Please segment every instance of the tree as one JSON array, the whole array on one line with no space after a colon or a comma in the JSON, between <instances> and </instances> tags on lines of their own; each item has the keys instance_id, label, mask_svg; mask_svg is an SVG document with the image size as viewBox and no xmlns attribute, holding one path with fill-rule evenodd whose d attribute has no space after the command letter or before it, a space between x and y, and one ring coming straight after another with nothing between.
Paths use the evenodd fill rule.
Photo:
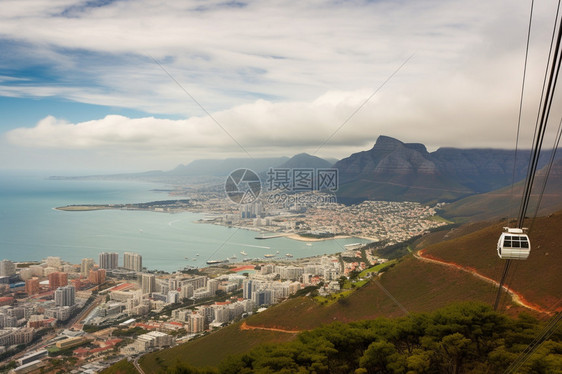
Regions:
<instances>
[{"instance_id":1,"label":"tree","mask_svg":"<svg viewBox=\"0 0 562 374\"><path fill-rule=\"evenodd\" d=\"M341 290L344 286L347 280L347 277L346 277L342 275L338 280L338 282Z\"/></svg>"},{"instance_id":2,"label":"tree","mask_svg":"<svg viewBox=\"0 0 562 374\"><path fill-rule=\"evenodd\" d=\"M471 341L458 332L444 337L442 341L439 344L439 353L444 356L443 364L449 368L448 372L456 374L460 372L464 358L469 354L468 348L471 342Z\"/></svg>"},{"instance_id":3,"label":"tree","mask_svg":"<svg viewBox=\"0 0 562 374\"><path fill-rule=\"evenodd\" d=\"M369 346L359 361L361 367L366 369L368 373L389 373L391 372L387 366L390 362L393 355L398 355L394 345L386 341L376 341L369 345Z\"/></svg>"}]
</instances>

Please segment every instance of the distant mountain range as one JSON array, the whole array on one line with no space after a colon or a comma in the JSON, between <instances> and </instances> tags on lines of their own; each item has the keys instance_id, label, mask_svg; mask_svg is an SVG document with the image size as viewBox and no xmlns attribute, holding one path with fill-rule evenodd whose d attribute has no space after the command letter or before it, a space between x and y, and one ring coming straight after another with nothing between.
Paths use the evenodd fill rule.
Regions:
<instances>
[{"instance_id":1,"label":"distant mountain range","mask_svg":"<svg viewBox=\"0 0 562 374\"><path fill-rule=\"evenodd\" d=\"M452 202L473 195L488 193L508 186L525 178L530 154L530 150L518 150L516 161L514 150L441 148L430 153L422 143L405 143L387 136L380 136L370 150L356 153L334 163L333 159L325 159L303 153L290 157L209 159L195 160L186 165L179 165L171 171L152 171L141 173L80 177L72 177L72 179L137 179L171 183L190 183L203 180L219 183L232 171L241 168L249 168L264 177L269 168L338 168L339 175L338 201L346 204L360 202L364 200L413 201L427 203L442 201ZM539 164L539 169L546 164L551 152L545 150ZM562 167L561 163L556 163L554 173ZM68 177L51 177L57 179Z\"/></svg>"},{"instance_id":2,"label":"distant mountain range","mask_svg":"<svg viewBox=\"0 0 562 374\"><path fill-rule=\"evenodd\" d=\"M156 181L161 180L180 180L184 178L211 177L226 177L233 171L237 169L244 168L249 169L259 174L264 174L271 168L330 168L338 159L324 159L304 153L300 153L292 157L256 158L201 159L193 161L186 165L181 164L172 170L166 171L157 170L138 173L129 173L105 175L97 175L70 177L60 176L54 176L49 178L54 179L136 179Z\"/></svg>"},{"instance_id":3,"label":"distant mountain range","mask_svg":"<svg viewBox=\"0 0 562 374\"><path fill-rule=\"evenodd\" d=\"M214 176L218 177L227 176L234 170L241 168L249 169L259 173L266 170L271 167L276 167L289 161L290 157L279 157L275 158L234 158L218 160L214 159L209 159L195 160L187 165L180 165L164 174L178 176Z\"/></svg>"}]
</instances>

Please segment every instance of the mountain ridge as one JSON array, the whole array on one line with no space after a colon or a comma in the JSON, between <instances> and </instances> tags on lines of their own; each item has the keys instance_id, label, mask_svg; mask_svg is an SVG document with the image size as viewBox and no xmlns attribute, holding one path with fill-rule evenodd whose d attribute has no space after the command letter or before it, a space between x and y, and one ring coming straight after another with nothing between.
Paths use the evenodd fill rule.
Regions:
<instances>
[{"instance_id":1,"label":"mountain ridge","mask_svg":"<svg viewBox=\"0 0 562 374\"><path fill-rule=\"evenodd\" d=\"M429 153L424 143L406 143L388 136L380 135L370 150L357 152L332 164L331 161L304 153L297 154L292 157L207 159L195 160L186 165L181 164L169 171L152 171L141 173L102 175L79 177L50 177L54 179L127 179L178 184L207 183L224 184L223 178L236 169L247 168L252 170L263 177L269 168L334 168L338 170L339 182L337 194L338 201L345 204L358 203L365 200L404 201L411 201L429 204L440 202L453 202L474 195L488 193L511 185L525 178L530 154L530 150L507 150L488 148L473 148L467 149L443 147ZM544 151L537 167L544 167L553 151Z\"/></svg>"},{"instance_id":2,"label":"mountain ridge","mask_svg":"<svg viewBox=\"0 0 562 374\"><path fill-rule=\"evenodd\" d=\"M518 150L517 159L513 150L489 149L464 149L448 147L442 148L430 153L424 145L419 143L405 143L382 134L370 150L355 153L333 165L339 170L340 182L338 198L362 200L413 201L424 203L443 201L453 201L475 194L484 193L507 186L524 178L527 170L527 161L530 154L530 150ZM539 163L539 168L544 166L552 152L545 151Z\"/></svg>"}]
</instances>

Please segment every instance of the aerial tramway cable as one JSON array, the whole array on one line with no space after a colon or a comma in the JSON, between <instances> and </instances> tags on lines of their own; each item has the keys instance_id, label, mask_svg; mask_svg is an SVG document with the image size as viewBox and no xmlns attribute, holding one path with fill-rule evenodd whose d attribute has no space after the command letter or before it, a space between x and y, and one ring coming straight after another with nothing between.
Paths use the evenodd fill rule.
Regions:
<instances>
[{"instance_id":1,"label":"aerial tramway cable","mask_svg":"<svg viewBox=\"0 0 562 374\"><path fill-rule=\"evenodd\" d=\"M538 214L539 210L546 188L548 180L555 158L557 149L558 149L559 145L562 135L562 117L560 120L553 147L549 161L546 167L546 171L545 175L539 195L534 215L533 216L529 230L531 231L534 225L535 220Z\"/></svg>"},{"instance_id":2,"label":"aerial tramway cable","mask_svg":"<svg viewBox=\"0 0 562 374\"><path fill-rule=\"evenodd\" d=\"M562 35L562 31L559 24L558 34L556 40L555 54L553 58L548 79L548 83L546 88L546 92L538 120L538 125L536 129L532 154L529 163L528 172L523 195L519 211L517 227L522 227L526 216L538 163L544 137L555 91L562 55L560 48Z\"/></svg>"},{"instance_id":3,"label":"aerial tramway cable","mask_svg":"<svg viewBox=\"0 0 562 374\"><path fill-rule=\"evenodd\" d=\"M518 216L517 223L517 227L522 229L524 224L536 173L541 150L551 109L558 78L562 61L562 52L561 48L562 34L562 22L559 21L560 0L558 2L547 67L543 84L543 92L541 97L540 106L535 127L535 133L533 141L533 147L529 161L528 170ZM511 263L511 259L507 259L501 277L493 309L497 310L500 302L503 287L509 271ZM553 49L554 40L557 40ZM531 28L529 26L529 34Z\"/></svg>"},{"instance_id":4,"label":"aerial tramway cable","mask_svg":"<svg viewBox=\"0 0 562 374\"><path fill-rule=\"evenodd\" d=\"M555 317L551 319L551 320L539 334L526 348L518 357L517 359L512 362L510 366L506 369L505 374L516 373L523 364L529 359L533 352L553 334L562 318L562 312L558 312Z\"/></svg>"},{"instance_id":5,"label":"aerial tramway cable","mask_svg":"<svg viewBox=\"0 0 562 374\"><path fill-rule=\"evenodd\" d=\"M529 50L531 31L533 13L534 5L534 0L532 0L531 5L528 24L527 37L523 70L523 76L522 80L520 98L518 118L516 135L514 156L513 165L512 179L511 192L511 197L513 197L513 189L515 184L518 147L520 132L521 122L523 107L523 103L525 87L528 61ZM510 214L508 214L507 221L507 227L510 223Z\"/></svg>"},{"instance_id":6,"label":"aerial tramway cable","mask_svg":"<svg viewBox=\"0 0 562 374\"><path fill-rule=\"evenodd\" d=\"M533 142L534 146L530 160L528 172L519 212L518 227L521 228L525 219L529 203L541 149L554 95L562 61L562 51L561 47L562 33L562 19L559 19L559 14L561 1L559 0L556 15L547 68L548 76L548 84L545 86L547 74L543 83L543 94L540 101L541 105L537 120ZM521 367L531 356L555 331L562 318L562 312L558 312L548 323L538 335L509 366L504 373L509 374L517 372ZM531 222L531 230L537 215L555 157L562 133L562 118L559 123L551 156L547 166L545 175L536 206L535 212ZM494 309L497 310L504 282L510 269L511 261L507 259L497 293ZM558 32L556 38L556 46L554 50L554 58L550 59L553 51L552 47L555 36L555 31L558 24Z\"/></svg>"}]
</instances>

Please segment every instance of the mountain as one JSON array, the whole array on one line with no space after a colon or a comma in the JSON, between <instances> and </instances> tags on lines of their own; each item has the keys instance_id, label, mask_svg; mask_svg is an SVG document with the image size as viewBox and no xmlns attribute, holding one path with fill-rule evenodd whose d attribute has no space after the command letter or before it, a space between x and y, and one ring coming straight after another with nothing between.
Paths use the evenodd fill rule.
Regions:
<instances>
[{"instance_id":1,"label":"mountain","mask_svg":"<svg viewBox=\"0 0 562 374\"><path fill-rule=\"evenodd\" d=\"M91 179L95 180L102 179L106 180L123 179L132 179L147 180L153 182L192 182L195 180L199 181L203 178L209 178L226 177L233 171L237 169L244 168L252 170L258 174L265 176L267 171L271 168L328 168L332 166L336 159L328 161L324 159L304 153L300 153L292 157L252 158L203 159L195 160L186 165L181 164L169 171L162 171L158 170L138 173L126 173L106 175L77 176L73 177L59 176L53 176L49 179Z\"/></svg>"},{"instance_id":2,"label":"mountain","mask_svg":"<svg viewBox=\"0 0 562 374\"><path fill-rule=\"evenodd\" d=\"M187 165L179 165L174 169L165 173L171 176L216 176L220 177L229 175L233 171L237 169L244 168L252 170L257 173L265 171L272 167L276 167L288 161L289 157L278 157L276 158L240 158L218 159L207 159L195 160Z\"/></svg>"},{"instance_id":3,"label":"mountain","mask_svg":"<svg viewBox=\"0 0 562 374\"><path fill-rule=\"evenodd\" d=\"M456 221L471 221L486 220L503 217L514 217L518 211L524 187L525 181L523 180L516 184L486 193L474 195L467 197L446 205L440 213L440 215L448 219ZM553 164L548 174L548 179L545 190L540 203L539 215L546 215L562 209L562 160L556 160ZM540 194L540 190L544 184L547 173L546 166L538 171L535 178L535 183L537 187L532 190L528 214L534 216Z\"/></svg>"},{"instance_id":4,"label":"mountain","mask_svg":"<svg viewBox=\"0 0 562 374\"><path fill-rule=\"evenodd\" d=\"M258 174L267 172L269 168L328 168L332 166L332 163L321 158L304 153L300 153L292 157L258 158L239 158L217 159L207 159L195 160L187 165L179 165L174 169L163 174L169 176L210 176L221 177L226 176L236 169L245 168L252 170Z\"/></svg>"},{"instance_id":5,"label":"mountain","mask_svg":"<svg viewBox=\"0 0 562 374\"><path fill-rule=\"evenodd\" d=\"M312 168L316 169L323 168L329 168L334 164L321 158L307 154L308 153L302 153L294 156L290 159L277 167L282 168L291 168L295 169L300 168Z\"/></svg>"},{"instance_id":6,"label":"mountain","mask_svg":"<svg viewBox=\"0 0 562 374\"><path fill-rule=\"evenodd\" d=\"M76 176L71 177L63 176L52 176L48 179L59 179L66 180L70 179L83 180L141 180L159 183L197 183L210 180L212 181L227 176L233 171L237 169L244 168L250 169L258 173L264 172L272 167L276 167L288 161L290 157L277 157L273 158L239 158L217 159L205 159L195 160L186 165L181 164L169 171L163 171L159 170L137 173L127 173L104 175Z\"/></svg>"},{"instance_id":7,"label":"mountain","mask_svg":"<svg viewBox=\"0 0 562 374\"><path fill-rule=\"evenodd\" d=\"M525 177L530 150L519 150L516 161L514 150L441 148L430 154L424 145L417 143L404 143L388 136L380 136L371 150L356 153L337 162L334 167L338 169L340 181L338 195L340 201L380 200L429 202L444 201L453 201L470 195L488 192L511 184L513 179L517 181ZM551 152L544 152L538 167L544 166Z\"/></svg>"}]
</instances>

